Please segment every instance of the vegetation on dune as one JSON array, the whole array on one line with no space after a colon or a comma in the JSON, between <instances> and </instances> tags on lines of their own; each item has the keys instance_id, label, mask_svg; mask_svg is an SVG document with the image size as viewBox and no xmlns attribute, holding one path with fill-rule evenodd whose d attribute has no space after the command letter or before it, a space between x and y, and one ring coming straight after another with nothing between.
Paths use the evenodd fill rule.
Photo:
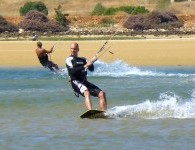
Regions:
<instances>
[{"instance_id":1,"label":"vegetation on dune","mask_svg":"<svg viewBox=\"0 0 195 150\"><path fill-rule=\"evenodd\" d=\"M179 20L174 13L170 12L161 12L155 11L146 15L136 15L130 16L124 24L124 28L125 27L128 29L140 30L157 29L168 29L179 28L183 26L183 21Z\"/></svg>"},{"instance_id":2,"label":"vegetation on dune","mask_svg":"<svg viewBox=\"0 0 195 150\"><path fill-rule=\"evenodd\" d=\"M9 22L7 22L5 18L1 16L0 17L0 33L7 31L9 32L13 32L18 31L18 27L15 25Z\"/></svg>"},{"instance_id":3,"label":"vegetation on dune","mask_svg":"<svg viewBox=\"0 0 195 150\"><path fill-rule=\"evenodd\" d=\"M126 5L118 7L104 7L101 3L97 3L94 8L90 15L86 16L71 16L74 17L71 21L71 17L64 13L63 7L59 4L54 10L55 16L52 16L51 21L48 16L47 18L48 12L47 6L41 1L26 2L19 10L21 15L24 16L22 21L16 26L12 24L7 22L3 17L0 17L0 33L7 31L12 32L18 31L18 28L22 28L25 31L37 31L38 33L51 36L52 34L57 35L64 34L65 31L70 30L65 34L80 35L104 35L113 34L116 30L116 28L121 31L116 33L119 35L129 35L140 34L144 30L155 29L157 32L160 29L165 29L168 31L176 31L175 28L179 28L184 26L184 22L178 19L174 13L174 11L170 11L169 7L171 3L170 4L170 0L158 0L156 4L156 11L150 12L143 6L128 6ZM125 21L121 26L121 20ZM73 25L69 29L69 24ZM155 30L150 30L150 32ZM128 16L128 19L125 18ZM155 34L154 32L151 34ZM134 29L130 30L127 29Z\"/></svg>"},{"instance_id":4,"label":"vegetation on dune","mask_svg":"<svg viewBox=\"0 0 195 150\"><path fill-rule=\"evenodd\" d=\"M96 5L93 10L91 14L92 15L102 15L106 10L106 8L100 3L96 4Z\"/></svg>"},{"instance_id":5,"label":"vegetation on dune","mask_svg":"<svg viewBox=\"0 0 195 150\"><path fill-rule=\"evenodd\" d=\"M67 26L69 23L69 22L66 17L67 16L69 15L67 14L63 14L62 12L62 8L60 4L56 9L55 7L55 14L56 12L55 17L56 21L59 23L63 26Z\"/></svg>"},{"instance_id":6,"label":"vegetation on dune","mask_svg":"<svg viewBox=\"0 0 195 150\"><path fill-rule=\"evenodd\" d=\"M101 22L101 26L106 27L108 27L115 24L115 20L114 20L110 18L107 17L102 19L101 20L100 24Z\"/></svg>"},{"instance_id":7,"label":"vegetation on dune","mask_svg":"<svg viewBox=\"0 0 195 150\"><path fill-rule=\"evenodd\" d=\"M118 13L119 12L124 12L128 14L140 14L147 13L150 11L148 10L143 6L127 6L115 7L111 7L107 8L105 7L100 3L98 3L94 8L91 14L92 15L114 15Z\"/></svg>"},{"instance_id":8,"label":"vegetation on dune","mask_svg":"<svg viewBox=\"0 0 195 150\"><path fill-rule=\"evenodd\" d=\"M59 24L58 22L49 20L44 14L40 12L35 10L30 10L32 11L28 12L24 19L19 25L19 27L27 31L33 31L46 32L50 31L48 32L62 32L68 30L68 28Z\"/></svg>"},{"instance_id":9,"label":"vegetation on dune","mask_svg":"<svg viewBox=\"0 0 195 150\"><path fill-rule=\"evenodd\" d=\"M28 2L26 2L23 7L21 7L19 11L21 16L25 16L28 12L32 10L36 10L45 14L46 15L48 15L48 10L46 6L43 2L39 1L32 2L30 1Z\"/></svg>"}]
</instances>

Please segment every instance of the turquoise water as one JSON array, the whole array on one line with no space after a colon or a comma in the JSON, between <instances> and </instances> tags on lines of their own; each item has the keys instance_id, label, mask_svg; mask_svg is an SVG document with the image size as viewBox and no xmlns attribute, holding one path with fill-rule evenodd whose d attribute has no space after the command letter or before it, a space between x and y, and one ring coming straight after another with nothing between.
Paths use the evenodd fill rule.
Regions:
<instances>
[{"instance_id":1,"label":"turquoise water","mask_svg":"<svg viewBox=\"0 0 195 150\"><path fill-rule=\"evenodd\" d=\"M195 67L140 67L130 66L121 61L116 61L109 64L104 62L98 61L95 65L96 69L94 73L89 73L89 80L99 86L107 93L108 107L107 114L111 119L80 119L79 116L86 111L84 104L83 97L76 98L69 84L66 69L60 74L55 74L43 68L0 68L0 149L13 150L32 150L36 149L45 150L55 150L74 149L78 150L91 149L102 149L106 150L115 149L134 149L155 150L174 149L178 150L189 149L194 149L195 127ZM98 100L93 97L93 109L99 109Z\"/></svg>"}]
</instances>

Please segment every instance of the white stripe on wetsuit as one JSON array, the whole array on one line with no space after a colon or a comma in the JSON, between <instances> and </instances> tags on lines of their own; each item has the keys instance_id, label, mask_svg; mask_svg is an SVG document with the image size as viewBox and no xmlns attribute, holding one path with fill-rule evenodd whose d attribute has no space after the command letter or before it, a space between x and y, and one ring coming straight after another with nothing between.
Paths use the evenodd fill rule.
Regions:
<instances>
[{"instance_id":1,"label":"white stripe on wetsuit","mask_svg":"<svg viewBox=\"0 0 195 150\"><path fill-rule=\"evenodd\" d=\"M87 89L88 88L79 81L75 80L71 81L76 85L77 85L77 86L82 94L87 90Z\"/></svg>"}]
</instances>

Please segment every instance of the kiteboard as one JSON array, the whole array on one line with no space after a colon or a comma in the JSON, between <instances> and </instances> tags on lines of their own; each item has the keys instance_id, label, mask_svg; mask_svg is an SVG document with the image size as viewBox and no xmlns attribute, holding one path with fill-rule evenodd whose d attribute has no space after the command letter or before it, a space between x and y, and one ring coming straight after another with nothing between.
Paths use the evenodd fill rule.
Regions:
<instances>
[{"instance_id":1,"label":"kiteboard","mask_svg":"<svg viewBox=\"0 0 195 150\"><path fill-rule=\"evenodd\" d=\"M105 111L97 110L90 110L86 112L79 117L83 119L85 118L92 119L104 118L103 119L109 118L105 115Z\"/></svg>"}]
</instances>

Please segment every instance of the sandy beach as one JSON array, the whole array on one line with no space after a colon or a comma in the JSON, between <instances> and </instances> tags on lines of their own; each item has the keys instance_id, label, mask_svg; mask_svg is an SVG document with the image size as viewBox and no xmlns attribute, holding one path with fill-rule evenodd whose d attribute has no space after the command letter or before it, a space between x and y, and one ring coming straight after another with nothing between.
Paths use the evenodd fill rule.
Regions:
<instances>
[{"instance_id":1,"label":"sandy beach","mask_svg":"<svg viewBox=\"0 0 195 150\"><path fill-rule=\"evenodd\" d=\"M106 47L109 48L100 58L101 60L109 63L116 60L121 60L127 63L132 66L195 66L195 39L177 39L155 39L137 40L109 41ZM0 41L0 67L39 67L41 66L38 60L35 52L36 46L36 41ZM57 42L55 51L51 55L51 60L58 64L61 67L65 66L65 58L70 55L69 47L72 41L42 41L44 49L49 49L53 44ZM101 47L105 41L79 41L80 47L80 51L79 55L91 59ZM109 53L110 50L114 54Z\"/></svg>"}]
</instances>

